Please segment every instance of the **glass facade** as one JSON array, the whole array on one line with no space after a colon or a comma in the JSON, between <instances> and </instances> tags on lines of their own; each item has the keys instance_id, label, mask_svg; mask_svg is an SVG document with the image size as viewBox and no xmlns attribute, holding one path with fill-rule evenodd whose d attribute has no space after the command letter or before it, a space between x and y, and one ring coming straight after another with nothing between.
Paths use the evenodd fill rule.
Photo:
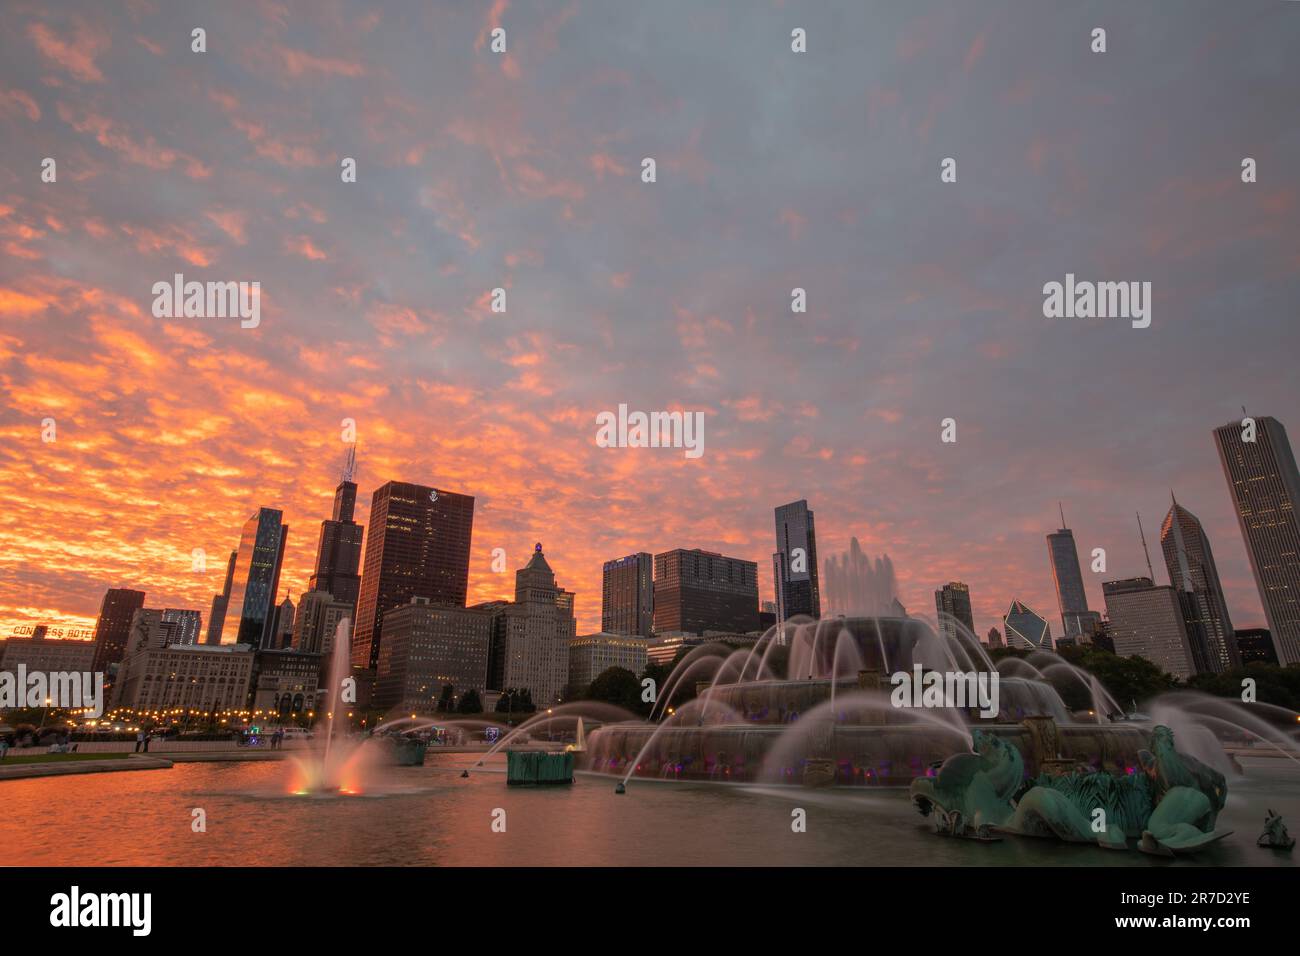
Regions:
<instances>
[{"instance_id":1,"label":"glass facade","mask_svg":"<svg viewBox=\"0 0 1300 956\"><path fill-rule=\"evenodd\" d=\"M276 509L262 508L245 523L238 550L221 638L221 644L245 644L256 648L272 646L271 628L288 527L282 523L282 512Z\"/></svg>"},{"instance_id":2,"label":"glass facade","mask_svg":"<svg viewBox=\"0 0 1300 956\"><path fill-rule=\"evenodd\" d=\"M802 499L775 508L776 551L773 556L774 585L777 601L777 621L781 622L797 615L819 618L821 609L814 512L807 507L807 501Z\"/></svg>"}]
</instances>

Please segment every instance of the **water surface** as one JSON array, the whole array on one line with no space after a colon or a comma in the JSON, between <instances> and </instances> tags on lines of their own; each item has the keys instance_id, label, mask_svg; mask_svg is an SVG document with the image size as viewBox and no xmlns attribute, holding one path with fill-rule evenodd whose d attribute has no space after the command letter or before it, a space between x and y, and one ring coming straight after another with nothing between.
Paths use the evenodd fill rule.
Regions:
<instances>
[{"instance_id":1,"label":"water surface","mask_svg":"<svg viewBox=\"0 0 1300 956\"><path fill-rule=\"evenodd\" d=\"M478 772L463 780L459 772L473 757L433 754L424 768L384 768L361 797L317 798L288 795L290 769L287 763L178 763L171 769L0 781L0 865L293 866L438 865L470 866L688 865L1171 865L1136 851L1124 853L1017 837L993 845L943 838L911 807L904 790L834 791L632 781L625 795L615 795L612 777L581 775L571 788L507 788L503 774ZM1195 858L1198 863L1223 866L1294 865L1296 857L1256 848L1266 806L1282 812L1293 834L1300 832L1300 767L1287 760L1263 759L1247 762L1247 776L1230 781L1230 799L1218 825L1236 834ZM793 809L806 810L807 832L791 832ZM191 830L194 808L206 811L207 833ZM506 833L492 832L493 810L505 809Z\"/></svg>"}]
</instances>

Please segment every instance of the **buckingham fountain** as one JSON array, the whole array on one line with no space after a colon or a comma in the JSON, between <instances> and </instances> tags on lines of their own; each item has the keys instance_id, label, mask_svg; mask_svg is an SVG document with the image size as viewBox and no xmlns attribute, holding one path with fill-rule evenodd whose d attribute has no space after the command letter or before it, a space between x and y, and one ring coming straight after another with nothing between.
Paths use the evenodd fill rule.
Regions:
<instances>
[{"instance_id":1,"label":"buckingham fountain","mask_svg":"<svg viewBox=\"0 0 1300 956\"><path fill-rule=\"evenodd\" d=\"M1010 833L1125 848L1133 840L1141 850L1164 855L1192 851L1227 835L1214 829L1234 765L1220 741L1225 737L1259 740L1296 760L1296 744L1272 723L1229 702L1200 695L1177 694L1150 704L1156 719L1126 712L1091 674L1044 650L994 663L976 637L955 623L940 630L902 610L896 599L882 600L872 567L851 552L839 568L828 563L828 578L846 580L857 604L875 604L874 613L834 614L815 621L794 619L771 629L749 648L706 642L681 659L659 692L650 720L608 720L588 732L577 768L618 778L618 792L638 779L847 788L908 788L914 805L948 835L992 841ZM938 706L899 706L894 674L963 674L997 685L996 703L946 699ZM1087 708L1069 708L1060 687L1089 702Z\"/></svg>"}]
</instances>

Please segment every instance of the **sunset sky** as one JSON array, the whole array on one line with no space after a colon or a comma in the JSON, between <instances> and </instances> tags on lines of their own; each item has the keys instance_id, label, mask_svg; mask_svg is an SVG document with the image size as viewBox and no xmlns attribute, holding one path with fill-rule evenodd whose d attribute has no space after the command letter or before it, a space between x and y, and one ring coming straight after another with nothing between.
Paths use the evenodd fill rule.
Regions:
<instances>
[{"instance_id":1,"label":"sunset sky","mask_svg":"<svg viewBox=\"0 0 1300 956\"><path fill-rule=\"evenodd\" d=\"M954 578L969 583L981 636L1018 597L1061 628L1045 546L1061 501L1082 553L1105 546L1109 572L1085 575L1091 607L1102 610L1101 581L1146 572L1133 513L1141 512L1160 584L1167 582L1157 538L1171 489L1208 531L1237 628L1265 624L1210 431L1248 412L1277 417L1300 443L1300 122L1300 3L740 2L153 3L14 3L0 7L0 633L28 623L91 627L106 587L139 587L153 606L207 611L243 522L260 505L283 509L290 531L281 591L304 591L344 456L340 422L357 421L361 523L373 489L394 478L476 496L470 602L508 596L536 540L576 601L579 634L599 628L601 562L632 552L695 546L758 561L761 599L772 598L773 507L802 496L815 511L823 560L857 536L869 555L890 554L907 608L932 617L934 588ZM1152 282L1152 327L1134 330L1125 319L1044 319L1042 286L1070 273L1087 280ZM173 277L262 283L261 327L243 330L235 319L154 319L151 287ZM597 448L595 417L618 407L705 412L704 451ZM508 289L507 314L490 312L489 291ZM794 286L808 289L808 313L790 313ZM793 28L807 29L808 53L790 52ZM641 158L656 158L658 182L641 182ZM958 442L940 443L943 418L957 419ZM939 182L944 157L957 159L957 183ZM1241 182L1242 157L1258 161L1258 182ZM207 29L207 53L191 52L192 28ZM357 159L357 183L341 182L342 158ZM507 549L507 575L489 569L495 547ZM489 49L494 26L507 30L506 54ZM1096 26L1107 29L1107 52L1089 51ZM192 549L206 549L207 573L191 572ZM57 160L57 182L41 182L43 158ZM57 441L41 441L44 418L56 420Z\"/></svg>"}]
</instances>

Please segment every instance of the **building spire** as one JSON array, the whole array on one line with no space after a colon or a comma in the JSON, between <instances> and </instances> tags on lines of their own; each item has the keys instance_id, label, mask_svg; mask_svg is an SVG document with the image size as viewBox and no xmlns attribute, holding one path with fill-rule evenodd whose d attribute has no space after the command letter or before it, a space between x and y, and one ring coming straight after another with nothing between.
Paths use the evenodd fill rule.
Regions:
<instances>
[{"instance_id":1,"label":"building spire","mask_svg":"<svg viewBox=\"0 0 1300 956\"><path fill-rule=\"evenodd\" d=\"M341 482L352 482L354 478L356 462L355 458L356 454L356 443L352 442L348 447L342 472Z\"/></svg>"},{"instance_id":2,"label":"building spire","mask_svg":"<svg viewBox=\"0 0 1300 956\"><path fill-rule=\"evenodd\" d=\"M1066 525L1063 511L1063 507L1062 503L1058 499L1058 509L1060 514L1061 522L1060 526L1062 530L1066 530L1068 526Z\"/></svg>"}]
</instances>

